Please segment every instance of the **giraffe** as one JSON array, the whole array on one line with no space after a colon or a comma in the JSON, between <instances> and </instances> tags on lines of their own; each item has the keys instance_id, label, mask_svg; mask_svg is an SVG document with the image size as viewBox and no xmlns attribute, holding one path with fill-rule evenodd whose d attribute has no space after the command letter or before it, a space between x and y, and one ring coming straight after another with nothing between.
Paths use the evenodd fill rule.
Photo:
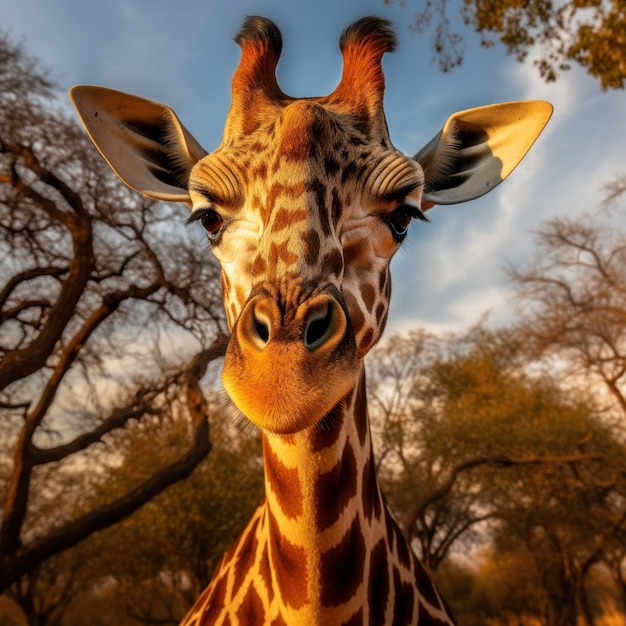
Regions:
<instances>
[{"instance_id":1,"label":"giraffe","mask_svg":"<svg viewBox=\"0 0 626 626\"><path fill-rule=\"evenodd\" d=\"M183 620L185 626L217 624L270 625L452 625L454 621L429 576L402 535L377 484L367 410L364 358L385 328L391 290L389 264L413 220L426 220L425 212L433 206L459 203L482 196L509 175L537 138L551 115L552 106L542 101L503 103L452 114L440 132L414 156L405 156L391 144L383 109L384 77L381 58L397 46L393 29L388 21L370 16L352 23L340 37L344 71L336 90L324 97L295 99L282 92L274 75L282 47L281 33L272 21L254 15L246 19L236 39L242 57L232 79L232 100L220 146L208 154L167 106L106 88L84 85L74 87L70 94L90 137L112 168L130 187L151 198L186 203L191 209L190 221L202 224L220 265L225 314L230 334L223 370L223 386L241 412L262 431L266 497L235 544L225 554L211 582Z\"/></svg>"}]
</instances>

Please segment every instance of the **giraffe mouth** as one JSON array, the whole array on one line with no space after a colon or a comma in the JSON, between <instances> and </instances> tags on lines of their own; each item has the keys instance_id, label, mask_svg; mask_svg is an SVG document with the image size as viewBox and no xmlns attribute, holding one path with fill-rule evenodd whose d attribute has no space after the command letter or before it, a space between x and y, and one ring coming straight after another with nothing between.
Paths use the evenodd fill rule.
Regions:
<instances>
[{"instance_id":1,"label":"giraffe mouth","mask_svg":"<svg viewBox=\"0 0 626 626\"><path fill-rule=\"evenodd\" d=\"M297 306L290 314L286 314L274 298L263 294L252 297L245 306L234 328L226 354L223 373L224 386L231 398L248 419L264 430L278 434L292 434L314 425L326 415L356 384L358 375L358 357L352 328L342 298L332 290L314 295Z\"/></svg>"}]
</instances>

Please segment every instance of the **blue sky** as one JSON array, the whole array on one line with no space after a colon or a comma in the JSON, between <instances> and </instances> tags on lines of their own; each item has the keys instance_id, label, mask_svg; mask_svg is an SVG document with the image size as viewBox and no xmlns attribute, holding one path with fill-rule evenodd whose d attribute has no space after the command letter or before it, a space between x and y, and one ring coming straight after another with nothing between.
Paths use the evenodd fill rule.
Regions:
<instances>
[{"instance_id":1,"label":"blue sky","mask_svg":"<svg viewBox=\"0 0 626 626\"><path fill-rule=\"evenodd\" d=\"M598 207L603 183L626 171L626 93L605 93L578 68L564 74L556 84L546 85L529 62L521 66L498 46L484 51L471 31L466 30L467 54L461 67L442 75L431 61L428 34L416 35L407 28L412 15L424 0L406 0L405 7L376 0L110 0L103 2L71 0L0 0L1 27L49 66L64 88L79 83L102 84L169 104L208 151L219 144L230 95L230 79L239 59L239 49L232 39L246 14L270 16L280 27L285 42L277 76L284 91L294 96L324 95L334 89L341 74L341 60L337 41L344 26L362 15L377 14L393 21L400 41L397 52L385 58L387 85L385 104L391 136L395 146L409 154L417 152L455 111L495 102L525 99L546 99L556 108L547 129L512 176L487 197L463 205L434 208L429 214L432 224L413 223L408 242L393 261L394 287L390 326L394 330L423 326L435 331L464 329L488 310L494 323L508 320L511 313L503 267L508 263L529 263L533 250L532 232L546 219L558 215L575 216Z\"/></svg>"}]
</instances>

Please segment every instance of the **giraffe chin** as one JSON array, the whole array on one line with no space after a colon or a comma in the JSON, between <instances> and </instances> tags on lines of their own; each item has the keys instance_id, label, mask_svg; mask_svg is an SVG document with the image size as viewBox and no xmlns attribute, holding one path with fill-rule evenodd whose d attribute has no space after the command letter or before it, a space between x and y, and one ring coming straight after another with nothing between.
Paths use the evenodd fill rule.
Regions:
<instances>
[{"instance_id":1,"label":"giraffe chin","mask_svg":"<svg viewBox=\"0 0 626 626\"><path fill-rule=\"evenodd\" d=\"M269 350L258 360L266 363L253 364L240 362L227 351L222 377L225 390L238 408L251 422L266 432L281 435L295 434L315 425L327 415L357 384L359 368L355 362L358 358L355 351L336 360L329 359L329 367L309 368L307 364L290 362L285 365L284 351L279 365L271 353L281 351L282 346L276 350Z\"/></svg>"}]
</instances>

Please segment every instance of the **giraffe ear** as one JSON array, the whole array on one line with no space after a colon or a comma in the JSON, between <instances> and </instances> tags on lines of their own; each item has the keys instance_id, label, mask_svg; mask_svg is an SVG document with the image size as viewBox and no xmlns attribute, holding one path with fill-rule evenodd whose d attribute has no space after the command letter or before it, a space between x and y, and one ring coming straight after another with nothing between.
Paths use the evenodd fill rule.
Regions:
<instances>
[{"instance_id":1,"label":"giraffe ear","mask_svg":"<svg viewBox=\"0 0 626 626\"><path fill-rule=\"evenodd\" d=\"M490 191L506 178L526 154L547 123L552 113L552 105L543 101L523 101L498 104L471 109L454 114L450 117L441 131L421 150L413 157L422 166L425 175L422 208L427 209L436 204L454 204L474 199Z\"/></svg>"},{"instance_id":2,"label":"giraffe ear","mask_svg":"<svg viewBox=\"0 0 626 626\"><path fill-rule=\"evenodd\" d=\"M145 195L159 200L189 202L187 183L191 167L207 153L181 123L172 109L161 104L125 93L102 87L79 85L70 89L70 96L92 141L113 170L127 185Z\"/></svg>"}]
</instances>

